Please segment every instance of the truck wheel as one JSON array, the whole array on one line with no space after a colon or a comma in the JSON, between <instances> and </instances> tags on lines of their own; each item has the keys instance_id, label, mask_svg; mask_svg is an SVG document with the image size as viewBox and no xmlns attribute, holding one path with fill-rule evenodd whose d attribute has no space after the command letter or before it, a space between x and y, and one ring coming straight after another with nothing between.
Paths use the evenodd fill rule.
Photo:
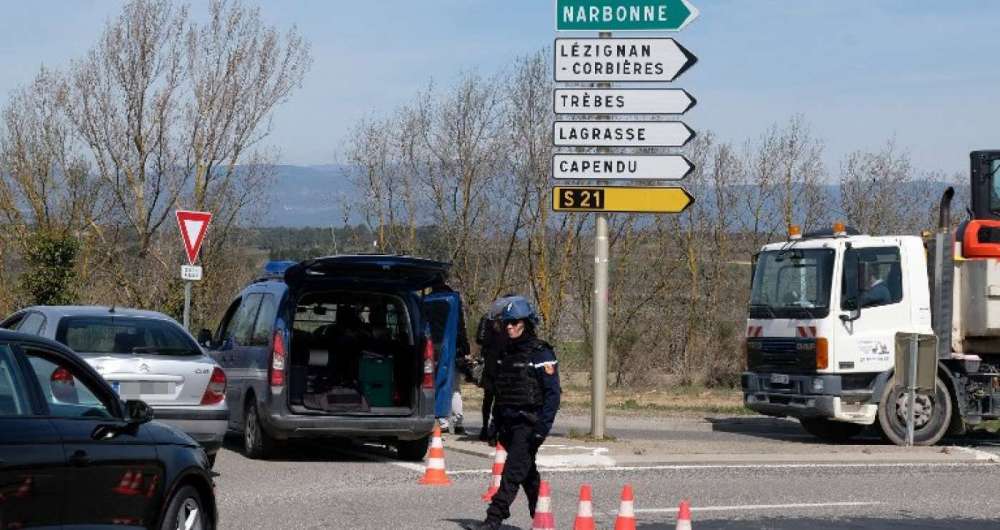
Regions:
<instances>
[{"instance_id":1,"label":"truck wheel","mask_svg":"<svg viewBox=\"0 0 1000 530\"><path fill-rule=\"evenodd\" d=\"M260 420L258 410L256 404L251 401L247 406L245 411L243 440L244 442L244 454L248 457L254 459L265 459L273 453L275 442L266 432Z\"/></svg>"},{"instance_id":2,"label":"truck wheel","mask_svg":"<svg viewBox=\"0 0 1000 530\"><path fill-rule=\"evenodd\" d=\"M400 440L396 442L397 451L399 458L406 461L419 461L423 459L427 452L429 446L430 436L414 440Z\"/></svg>"},{"instance_id":3,"label":"truck wheel","mask_svg":"<svg viewBox=\"0 0 1000 530\"><path fill-rule=\"evenodd\" d=\"M940 378L936 378L934 393L918 392L915 399L914 445L933 445L943 437L950 427L953 411L953 405L947 387ZM897 445L906 445L906 427L908 402L906 389L902 386L897 385L894 377L885 387L882 393L877 414L879 427L884 437L889 441Z\"/></svg>"},{"instance_id":4,"label":"truck wheel","mask_svg":"<svg viewBox=\"0 0 1000 530\"><path fill-rule=\"evenodd\" d=\"M864 430L864 425L835 421L823 418L801 418L800 423L807 432L823 440L831 442L844 442L859 434Z\"/></svg>"}]
</instances>

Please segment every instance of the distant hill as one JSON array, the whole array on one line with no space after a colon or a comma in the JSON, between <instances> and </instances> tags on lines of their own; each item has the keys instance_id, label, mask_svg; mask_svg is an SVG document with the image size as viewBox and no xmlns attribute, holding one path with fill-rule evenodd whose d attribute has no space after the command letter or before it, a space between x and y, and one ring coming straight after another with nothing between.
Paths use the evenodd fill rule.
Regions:
<instances>
[{"instance_id":1,"label":"distant hill","mask_svg":"<svg viewBox=\"0 0 1000 530\"><path fill-rule=\"evenodd\" d=\"M272 197L269 214L261 221L261 226L309 227L342 226L344 222L344 205L355 201L354 187L348 184L347 166L335 165L303 166L286 165L274 166L275 178L270 191ZM358 219L356 212L349 221L353 225Z\"/></svg>"}]
</instances>

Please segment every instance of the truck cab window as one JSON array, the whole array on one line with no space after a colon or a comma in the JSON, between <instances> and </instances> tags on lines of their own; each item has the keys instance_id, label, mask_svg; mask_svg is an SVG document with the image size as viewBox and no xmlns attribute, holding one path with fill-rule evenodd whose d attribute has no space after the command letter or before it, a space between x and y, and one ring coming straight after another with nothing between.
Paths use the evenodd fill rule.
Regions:
<instances>
[{"instance_id":1,"label":"truck cab window","mask_svg":"<svg viewBox=\"0 0 1000 530\"><path fill-rule=\"evenodd\" d=\"M841 294L841 309L848 310L889 305L901 302L903 293L900 255L898 247L874 247L872 248L851 248L845 252ZM862 278L865 289L859 296L858 289L858 275L863 271L866 277Z\"/></svg>"}]
</instances>

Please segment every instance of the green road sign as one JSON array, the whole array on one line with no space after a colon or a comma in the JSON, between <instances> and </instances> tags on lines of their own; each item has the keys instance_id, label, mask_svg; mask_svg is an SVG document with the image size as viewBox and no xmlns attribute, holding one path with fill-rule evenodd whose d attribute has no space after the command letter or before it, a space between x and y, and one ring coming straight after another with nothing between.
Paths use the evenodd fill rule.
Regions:
<instances>
[{"instance_id":1,"label":"green road sign","mask_svg":"<svg viewBox=\"0 0 1000 530\"><path fill-rule=\"evenodd\" d=\"M679 31L698 16L698 10L686 0L556 0L556 30L615 31Z\"/></svg>"}]
</instances>

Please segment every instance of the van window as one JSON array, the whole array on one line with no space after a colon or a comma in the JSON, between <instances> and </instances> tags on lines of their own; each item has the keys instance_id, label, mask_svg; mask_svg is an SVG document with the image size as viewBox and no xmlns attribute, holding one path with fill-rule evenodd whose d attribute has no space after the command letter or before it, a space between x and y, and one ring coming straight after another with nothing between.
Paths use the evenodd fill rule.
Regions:
<instances>
[{"instance_id":1,"label":"van window","mask_svg":"<svg viewBox=\"0 0 1000 530\"><path fill-rule=\"evenodd\" d=\"M261 301L255 324L251 343L254 345L267 345L271 336L277 312L277 305L275 301L275 297L271 294L264 294Z\"/></svg>"},{"instance_id":2,"label":"van window","mask_svg":"<svg viewBox=\"0 0 1000 530\"><path fill-rule=\"evenodd\" d=\"M247 345L251 344L252 332L262 296L259 292L249 295L244 298L238 310L229 324L229 335L234 339L237 344L243 345Z\"/></svg>"},{"instance_id":3,"label":"van window","mask_svg":"<svg viewBox=\"0 0 1000 530\"><path fill-rule=\"evenodd\" d=\"M60 360L51 359L37 352L29 351L27 356L35 377L38 382L52 417L63 418L113 418L111 405L99 397L101 393L80 379L75 367Z\"/></svg>"}]
</instances>

